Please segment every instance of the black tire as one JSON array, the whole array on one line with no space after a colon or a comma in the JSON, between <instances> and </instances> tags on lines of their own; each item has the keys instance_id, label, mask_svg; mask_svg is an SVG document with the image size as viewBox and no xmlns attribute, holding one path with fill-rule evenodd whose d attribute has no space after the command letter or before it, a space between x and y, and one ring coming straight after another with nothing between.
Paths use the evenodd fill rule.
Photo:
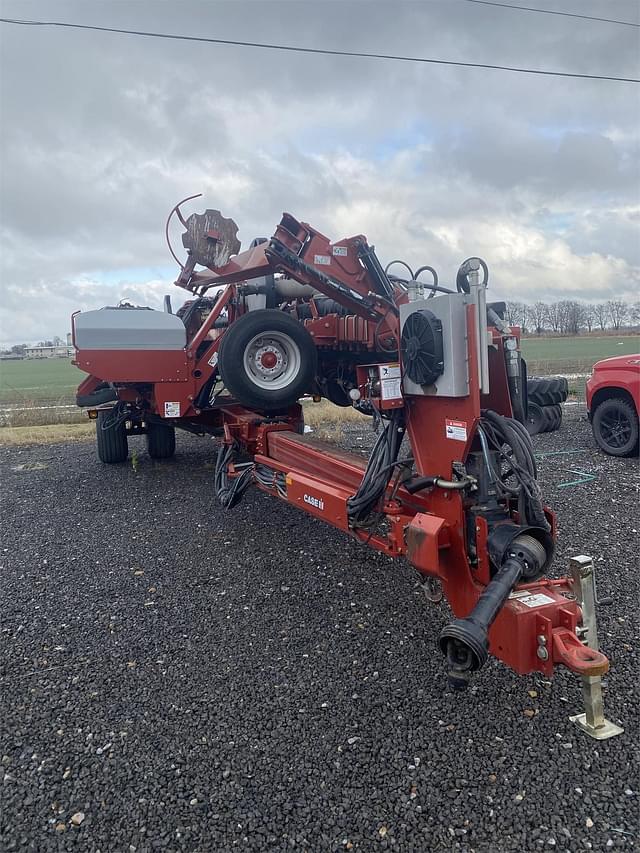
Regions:
<instances>
[{"instance_id":1,"label":"black tire","mask_svg":"<svg viewBox=\"0 0 640 853\"><path fill-rule=\"evenodd\" d=\"M278 310L261 309L246 313L236 321L225 331L219 350L218 368L227 390L241 404L267 411L284 408L292 404L313 387L317 361L317 352L312 338L302 324L290 316Z\"/></svg>"},{"instance_id":2,"label":"black tire","mask_svg":"<svg viewBox=\"0 0 640 853\"><path fill-rule=\"evenodd\" d=\"M155 422L149 422L147 425L147 447L149 455L152 459L164 459L172 457L175 452L175 427Z\"/></svg>"},{"instance_id":3,"label":"black tire","mask_svg":"<svg viewBox=\"0 0 640 853\"><path fill-rule=\"evenodd\" d=\"M544 431L546 421L544 408L540 406L535 402L529 401L528 406L528 412L526 426L529 435L536 435Z\"/></svg>"},{"instance_id":4,"label":"black tire","mask_svg":"<svg viewBox=\"0 0 640 853\"><path fill-rule=\"evenodd\" d=\"M599 447L607 454L618 457L625 457L633 455L638 451L639 428L638 415L633 404L623 398L612 398L604 401L596 409L593 415L592 422L593 435Z\"/></svg>"},{"instance_id":5,"label":"black tire","mask_svg":"<svg viewBox=\"0 0 640 853\"><path fill-rule=\"evenodd\" d=\"M544 424L542 432L552 432L558 430L560 426L562 418L562 409L559 403L554 405L542 407L543 412Z\"/></svg>"},{"instance_id":6,"label":"black tire","mask_svg":"<svg viewBox=\"0 0 640 853\"><path fill-rule=\"evenodd\" d=\"M108 464L115 464L125 462L128 456L128 443L125 423L115 421L112 410L100 410L97 415L96 426L97 452L101 462Z\"/></svg>"},{"instance_id":7,"label":"black tire","mask_svg":"<svg viewBox=\"0 0 640 853\"><path fill-rule=\"evenodd\" d=\"M528 399L540 406L552 406L563 402L567 399L568 393L568 382L566 378L561 377L559 378L537 378L529 379L527 383L527 389Z\"/></svg>"}]
</instances>

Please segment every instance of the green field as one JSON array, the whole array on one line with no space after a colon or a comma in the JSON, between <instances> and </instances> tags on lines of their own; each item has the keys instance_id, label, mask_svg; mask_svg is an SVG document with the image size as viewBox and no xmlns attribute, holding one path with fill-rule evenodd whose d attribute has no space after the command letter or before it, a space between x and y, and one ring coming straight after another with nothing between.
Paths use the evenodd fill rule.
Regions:
<instances>
[{"instance_id":1,"label":"green field","mask_svg":"<svg viewBox=\"0 0 640 853\"><path fill-rule=\"evenodd\" d=\"M76 388L87 375L74 367L67 358L54 358L50 359L31 359L19 361L0 361L0 403L22 403L26 405L43 401L56 402L72 402Z\"/></svg>"},{"instance_id":2,"label":"green field","mask_svg":"<svg viewBox=\"0 0 640 853\"><path fill-rule=\"evenodd\" d=\"M617 336L612 335L599 337L555 337L527 338L522 340L522 352L527 362L530 374L542 375L556 373L589 373L594 363L602 358L640 353L640 336L635 335Z\"/></svg>"}]
</instances>

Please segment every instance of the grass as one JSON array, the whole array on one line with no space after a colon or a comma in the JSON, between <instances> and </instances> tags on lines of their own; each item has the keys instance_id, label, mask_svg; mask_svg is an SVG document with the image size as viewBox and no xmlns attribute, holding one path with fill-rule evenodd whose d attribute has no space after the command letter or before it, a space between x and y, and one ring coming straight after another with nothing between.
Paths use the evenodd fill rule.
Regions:
<instances>
[{"instance_id":1,"label":"grass","mask_svg":"<svg viewBox=\"0 0 640 853\"><path fill-rule=\"evenodd\" d=\"M95 423L86 421L80 424L53 424L38 426L7 427L0 429L0 446L19 446L43 444L55 444L72 442L87 441L95 439Z\"/></svg>"},{"instance_id":2,"label":"grass","mask_svg":"<svg viewBox=\"0 0 640 853\"><path fill-rule=\"evenodd\" d=\"M581 336L575 337L552 337L526 338L522 340L522 351L527 363L530 375L542 375L570 373L589 373L594 363L602 359L614 356L629 355L640 352L640 335L609 335L600 337Z\"/></svg>"},{"instance_id":3,"label":"grass","mask_svg":"<svg viewBox=\"0 0 640 853\"><path fill-rule=\"evenodd\" d=\"M76 389L86 375L65 358L52 358L50 359L27 359L20 361L0 361L0 403L22 403L26 405L41 401L58 401L73 402Z\"/></svg>"}]
</instances>

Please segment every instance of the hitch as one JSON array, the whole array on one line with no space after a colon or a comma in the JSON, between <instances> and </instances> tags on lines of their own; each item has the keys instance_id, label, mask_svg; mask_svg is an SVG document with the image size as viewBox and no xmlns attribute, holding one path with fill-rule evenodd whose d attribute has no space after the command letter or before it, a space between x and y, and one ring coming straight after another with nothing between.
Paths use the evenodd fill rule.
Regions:
<instances>
[{"instance_id":1,"label":"hitch","mask_svg":"<svg viewBox=\"0 0 640 853\"><path fill-rule=\"evenodd\" d=\"M599 654L596 613L596 600L594 567L592 558L585 556L577 556L570 559L570 567L575 593L582 610L583 636L589 652ZM568 718L593 739L603 740L622 734L624 729L606 719L604 715L601 674L582 675L582 684L585 712ZM556 641L554 635L554 648Z\"/></svg>"}]
</instances>

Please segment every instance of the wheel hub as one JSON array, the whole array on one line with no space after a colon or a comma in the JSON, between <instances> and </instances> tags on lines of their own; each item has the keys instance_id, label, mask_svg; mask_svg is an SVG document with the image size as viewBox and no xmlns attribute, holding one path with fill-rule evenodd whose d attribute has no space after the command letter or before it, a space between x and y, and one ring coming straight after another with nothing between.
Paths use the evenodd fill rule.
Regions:
<instances>
[{"instance_id":1,"label":"wheel hub","mask_svg":"<svg viewBox=\"0 0 640 853\"><path fill-rule=\"evenodd\" d=\"M244 356L244 364L247 374L251 376L254 383L265 389L274 390L285 386L294 379L300 368L300 355L298 347L290 337L284 333L277 331L257 336L247 345Z\"/></svg>"}]
</instances>

